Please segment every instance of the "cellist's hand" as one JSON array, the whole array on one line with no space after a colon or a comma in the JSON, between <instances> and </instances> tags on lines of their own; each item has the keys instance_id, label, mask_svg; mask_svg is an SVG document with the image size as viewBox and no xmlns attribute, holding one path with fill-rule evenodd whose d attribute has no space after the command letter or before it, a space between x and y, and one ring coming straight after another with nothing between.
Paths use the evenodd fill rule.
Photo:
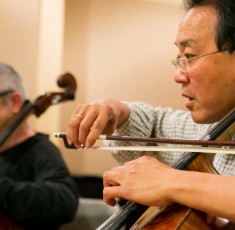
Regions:
<instances>
[{"instance_id":1,"label":"cellist's hand","mask_svg":"<svg viewBox=\"0 0 235 230\"><path fill-rule=\"evenodd\" d=\"M145 156L132 161L126 163L122 166L115 167L111 170L104 173L103 177L104 183L103 198L105 203L112 206L116 205L116 198L120 198L137 202L145 205L152 206L164 206L169 204L174 201L172 201L169 195L169 191L170 183L177 178L177 173L179 170L174 169L166 165L151 157Z\"/></svg>"},{"instance_id":2,"label":"cellist's hand","mask_svg":"<svg viewBox=\"0 0 235 230\"><path fill-rule=\"evenodd\" d=\"M67 138L69 143L77 146L83 145L87 147L91 147L96 141L100 134L112 134L116 128L122 124L128 117L130 113L128 106L121 102L117 100L113 99L104 99L88 104L79 104L76 108L68 123L67 130Z\"/></svg>"}]
</instances>

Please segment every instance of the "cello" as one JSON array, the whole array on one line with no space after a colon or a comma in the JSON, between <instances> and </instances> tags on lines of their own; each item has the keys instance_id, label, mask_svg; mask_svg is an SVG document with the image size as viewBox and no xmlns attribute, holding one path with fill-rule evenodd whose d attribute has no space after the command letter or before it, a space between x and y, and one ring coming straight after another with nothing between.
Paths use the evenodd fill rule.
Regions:
<instances>
[{"instance_id":1,"label":"cello","mask_svg":"<svg viewBox=\"0 0 235 230\"><path fill-rule=\"evenodd\" d=\"M220 221L216 218L212 219L216 221L207 221L207 214L205 213L194 210L188 208L177 204L167 207L148 207L129 200L118 212L114 214L101 225L96 230L117 230L122 228L130 217L140 210L140 217L130 229L134 230L141 229L181 229L198 229L202 230L205 229L229 229L229 222ZM173 168L184 170L188 168L202 172L217 173L213 167L211 161L211 156L196 152L190 152L185 154L172 165ZM223 119L212 127L207 134L204 135L201 139L206 141L223 140L229 140L235 129L235 108L229 113ZM193 225L186 221L187 220L193 219ZM195 220L200 220L200 225L197 225ZM172 226L166 224L166 222L172 222ZM163 227L158 226L156 226L161 223ZM172 217L172 212L175 218ZM234 226L230 229L235 229Z\"/></svg>"},{"instance_id":2,"label":"cello","mask_svg":"<svg viewBox=\"0 0 235 230\"><path fill-rule=\"evenodd\" d=\"M28 99L23 103L20 111L9 124L0 134L0 149L8 139L13 133L25 118L31 114L33 114L38 117L43 113L44 113L49 106L70 100L73 100L75 97L76 88L77 86L76 81L73 75L69 73L66 73L59 76L57 80L57 84L59 87L64 89L64 91L53 92L49 92L39 96L31 103ZM11 217L4 209L0 209L0 230L21 230L25 229L24 225L19 222Z\"/></svg>"},{"instance_id":3,"label":"cello","mask_svg":"<svg viewBox=\"0 0 235 230\"><path fill-rule=\"evenodd\" d=\"M57 80L57 85L60 87L65 89L65 91L63 92L49 92L39 96L32 103L28 100L26 100L22 106L20 113L16 116L4 131L0 133L0 148L19 125L26 117L32 113L39 118L42 113L44 113L49 106L52 105L69 100L74 100L75 96L76 86L77 88L76 81L73 75L69 73L65 73L65 74L60 75Z\"/></svg>"}]
</instances>

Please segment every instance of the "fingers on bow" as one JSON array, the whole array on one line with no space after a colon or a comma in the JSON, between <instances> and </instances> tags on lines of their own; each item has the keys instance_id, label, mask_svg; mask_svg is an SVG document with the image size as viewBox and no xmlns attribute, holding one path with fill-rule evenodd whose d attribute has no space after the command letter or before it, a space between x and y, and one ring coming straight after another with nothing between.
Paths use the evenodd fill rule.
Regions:
<instances>
[{"instance_id":1,"label":"fingers on bow","mask_svg":"<svg viewBox=\"0 0 235 230\"><path fill-rule=\"evenodd\" d=\"M81 144L88 148L92 146L96 141L104 129L107 123L107 119L108 119L105 114L99 113L98 111L94 110L79 110L79 113L78 111L74 113L72 117L70 118L67 129L67 137L70 144L74 144L75 146L80 147Z\"/></svg>"}]
</instances>

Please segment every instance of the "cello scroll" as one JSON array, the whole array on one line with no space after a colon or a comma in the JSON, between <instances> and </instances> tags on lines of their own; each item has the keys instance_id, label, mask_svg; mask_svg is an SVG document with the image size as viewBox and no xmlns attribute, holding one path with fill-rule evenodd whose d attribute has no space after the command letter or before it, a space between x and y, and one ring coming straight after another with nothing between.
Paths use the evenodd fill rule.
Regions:
<instances>
[{"instance_id":1,"label":"cello scroll","mask_svg":"<svg viewBox=\"0 0 235 230\"><path fill-rule=\"evenodd\" d=\"M38 117L51 105L56 104L70 100L72 100L75 98L75 94L77 86L76 81L73 75L69 73L65 73L65 74L59 76L59 77L57 81L58 86L62 88L65 88L65 91L56 92L52 92L46 93L36 98L34 102L30 102L29 100L26 100L24 104L23 104L20 112L12 121L0 135L0 148L13 132L24 119L31 113L33 113Z\"/></svg>"},{"instance_id":2,"label":"cello scroll","mask_svg":"<svg viewBox=\"0 0 235 230\"><path fill-rule=\"evenodd\" d=\"M69 100L74 100L75 98L75 94L77 86L76 81L73 75L69 73L65 73L65 74L59 76L59 78L57 80L57 85L62 88L66 88L64 92L53 92L45 93L45 94L38 97L33 104L34 109L34 114L38 117L51 105L56 104Z\"/></svg>"}]
</instances>

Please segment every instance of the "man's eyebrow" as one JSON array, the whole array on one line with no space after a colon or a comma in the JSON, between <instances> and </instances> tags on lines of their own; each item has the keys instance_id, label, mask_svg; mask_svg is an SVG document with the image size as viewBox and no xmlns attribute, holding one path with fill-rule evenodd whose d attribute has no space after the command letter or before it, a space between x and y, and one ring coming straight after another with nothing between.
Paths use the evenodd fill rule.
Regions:
<instances>
[{"instance_id":1,"label":"man's eyebrow","mask_svg":"<svg viewBox=\"0 0 235 230\"><path fill-rule=\"evenodd\" d=\"M194 39L185 39L178 42L175 42L175 45L179 47L179 46L184 47L189 46L190 47L194 45L196 44L194 43L196 43Z\"/></svg>"}]
</instances>

